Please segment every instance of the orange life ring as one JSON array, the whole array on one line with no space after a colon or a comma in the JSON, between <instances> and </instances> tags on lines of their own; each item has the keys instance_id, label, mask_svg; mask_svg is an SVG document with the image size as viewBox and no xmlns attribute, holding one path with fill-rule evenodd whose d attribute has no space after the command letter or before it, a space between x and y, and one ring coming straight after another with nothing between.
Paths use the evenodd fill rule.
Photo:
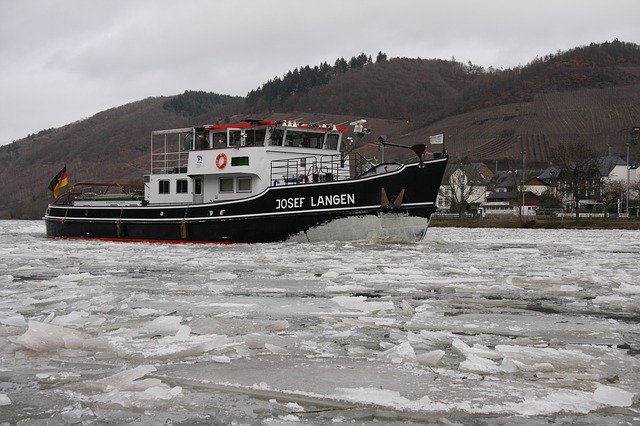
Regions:
<instances>
[{"instance_id":1,"label":"orange life ring","mask_svg":"<svg viewBox=\"0 0 640 426\"><path fill-rule=\"evenodd\" d=\"M216 163L217 168L222 169L226 166L228 159L227 155L224 153L219 153L217 156L215 161Z\"/></svg>"}]
</instances>

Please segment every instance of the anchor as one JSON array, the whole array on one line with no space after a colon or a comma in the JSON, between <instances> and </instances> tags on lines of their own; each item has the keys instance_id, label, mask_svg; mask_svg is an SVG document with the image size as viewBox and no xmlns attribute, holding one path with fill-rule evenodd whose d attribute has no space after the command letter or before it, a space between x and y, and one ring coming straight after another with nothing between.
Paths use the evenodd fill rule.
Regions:
<instances>
[{"instance_id":1,"label":"anchor","mask_svg":"<svg viewBox=\"0 0 640 426\"><path fill-rule=\"evenodd\" d=\"M381 190L381 199L380 203L382 209L387 210L393 210L400 209L403 201L405 190L404 188L401 189L397 196L391 198L391 202L387 194L384 186Z\"/></svg>"}]
</instances>

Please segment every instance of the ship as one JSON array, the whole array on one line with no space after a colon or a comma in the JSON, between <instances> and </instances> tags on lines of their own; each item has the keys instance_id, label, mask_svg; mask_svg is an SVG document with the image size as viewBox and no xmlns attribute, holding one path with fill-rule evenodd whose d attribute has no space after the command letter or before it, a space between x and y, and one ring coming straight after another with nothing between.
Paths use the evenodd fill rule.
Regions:
<instances>
[{"instance_id":1,"label":"ship","mask_svg":"<svg viewBox=\"0 0 640 426\"><path fill-rule=\"evenodd\" d=\"M47 236L53 238L74 238L123 241L213 243L268 243L286 241L373 241L414 242L423 239L432 214L436 211L436 199L448 159L443 143L441 152L429 153L426 144L407 146L392 144L384 136L378 137L383 160L368 159L354 149L370 130L365 127L367 120L357 120L349 124L304 123L292 120L247 119L236 123L222 123L184 128L152 131L150 141L150 168L141 185L110 183L78 182L48 204L44 218ZM405 163L384 161L384 148L391 145L412 150L411 160Z\"/></svg>"}]
</instances>

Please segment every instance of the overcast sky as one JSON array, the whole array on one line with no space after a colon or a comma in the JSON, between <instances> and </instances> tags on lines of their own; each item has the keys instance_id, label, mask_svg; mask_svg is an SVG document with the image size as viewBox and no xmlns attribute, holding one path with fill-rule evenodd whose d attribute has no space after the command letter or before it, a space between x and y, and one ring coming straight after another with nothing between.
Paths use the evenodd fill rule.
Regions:
<instances>
[{"instance_id":1,"label":"overcast sky","mask_svg":"<svg viewBox=\"0 0 640 426\"><path fill-rule=\"evenodd\" d=\"M270 79L302 65L316 65L324 61L332 63L339 57L349 58L363 52L374 57L381 50L391 57L455 59L488 67L506 68L526 64L536 57L590 43L616 39L640 44L640 0L315 0L201 0L166 1L162 0L0 0L0 145L50 127L57 127L92 115L100 111L151 96L180 94L186 90L201 90L241 96Z\"/></svg>"}]
</instances>

